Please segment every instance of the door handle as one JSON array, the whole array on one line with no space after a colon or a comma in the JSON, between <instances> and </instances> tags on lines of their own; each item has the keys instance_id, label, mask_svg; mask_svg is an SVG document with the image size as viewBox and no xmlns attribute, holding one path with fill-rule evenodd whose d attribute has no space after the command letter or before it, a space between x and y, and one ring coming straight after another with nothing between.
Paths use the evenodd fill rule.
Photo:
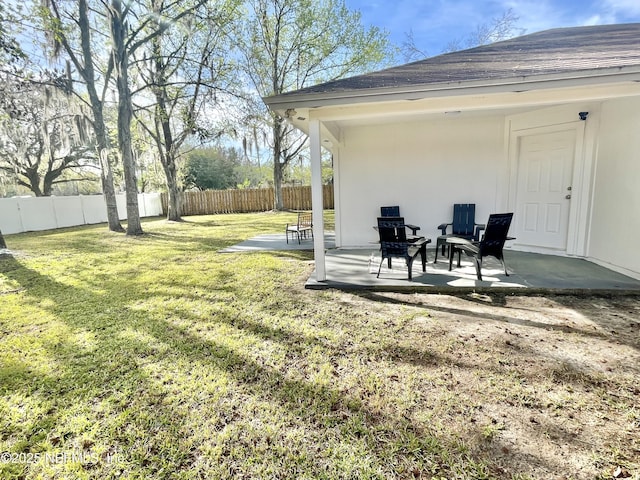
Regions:
<instances>
[{"instance_id":1,"label":"door handle","mask_svg":"<svg viewBox=\"0 0 640 480\"><path fill-rule=\"evenodd\" d=\"M571 199L571 194L567 194L565 197L565 199Z\"/></svg>"}]
</instances>

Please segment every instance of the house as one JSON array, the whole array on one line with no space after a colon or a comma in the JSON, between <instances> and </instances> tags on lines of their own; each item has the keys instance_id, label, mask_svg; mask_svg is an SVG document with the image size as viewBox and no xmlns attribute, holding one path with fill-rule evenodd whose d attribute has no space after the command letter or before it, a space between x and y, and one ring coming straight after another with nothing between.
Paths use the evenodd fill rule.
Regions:
<instances>
[{"instance_id":1,"label":"house","mask_svg":"<svg viewBox=\"0 0 640 480\"><path fill-rule=\"evenodd\" d=\"M406 220L422 226L421 234L435 238L438 224L451 220L453 203L475 203L477 221L484 222L490 213L515 212L510 234L515 236L511 249L583 258L636 278L640 278L640 256L636 254L640 233L640 23L554 29L449 54L266 98L269 107L310 135L314 224L322 229L320 161L321 146L333 152L337 248L365 246L377 238L373 226L381 205L399 205ZM326 280L323 235L314 236L317 280Z\"/></svg>"}]
</instances>

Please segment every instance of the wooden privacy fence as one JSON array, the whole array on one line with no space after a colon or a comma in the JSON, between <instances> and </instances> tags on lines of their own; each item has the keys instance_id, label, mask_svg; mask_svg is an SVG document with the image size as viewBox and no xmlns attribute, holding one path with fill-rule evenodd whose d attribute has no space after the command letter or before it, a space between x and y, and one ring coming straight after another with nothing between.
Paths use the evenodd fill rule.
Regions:
<instances>
[{"instance_id":1,"label":"wooden privacy fence","mask_svg":"<svg viewBox=\"0 0 640 480\"><path fill-rule=\"evenodd\" d=\"M182 215L192 215L258 212L272 210L274 206L274 188L265 188L263 189L244 189L212 190L189 192L182 192ZM303 186L299 187L282 187L284 209L293 210L310 210L312 207L310 186ZM323 190L323 203L325 209L334 209L334 192L333 185L324 185ZM167 194L162 192L161 197L163 212L167 214Z\"/></svg>"}]
</instances>

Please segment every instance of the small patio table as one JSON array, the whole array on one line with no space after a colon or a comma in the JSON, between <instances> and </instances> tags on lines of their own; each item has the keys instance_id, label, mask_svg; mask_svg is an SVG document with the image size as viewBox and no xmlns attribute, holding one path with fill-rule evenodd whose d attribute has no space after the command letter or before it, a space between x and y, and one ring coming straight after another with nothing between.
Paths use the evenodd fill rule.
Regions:
<instances>
[{"instance_id":1,"label":"small patio table","mask_svg":"<svg viewBox=\"0 0 640 480\"><path fill-rule=\"evenodd\" d=\"M452 269L452 265L454 256L456 251L458 252L458 267L460 267L460 256L461 250L456 248L456 245L470 244L473 243L469 240L464 238L452 236L448 236L446 239L446 243L449 247L449 271L453 270Z\"/></svg>"}]
</instances>

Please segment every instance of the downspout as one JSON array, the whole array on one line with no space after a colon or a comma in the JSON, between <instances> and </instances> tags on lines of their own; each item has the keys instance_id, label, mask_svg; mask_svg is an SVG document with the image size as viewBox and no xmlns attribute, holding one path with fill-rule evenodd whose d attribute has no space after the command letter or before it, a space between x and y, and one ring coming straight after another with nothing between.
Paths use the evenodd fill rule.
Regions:
<instances>
[{"instance_id":1,"label":"downspout","mask_svg":"<svg viewBox=\"0 0 640 480\"><path fill-rule=\"evenodd\" d=\"M320 121L316 119L310 119L309 124L310 151L311 165L311 182L312 204L312 212L314 236L314 253L316 273L316 281L321 282L326 281L325 246L323 210L324 210L323 199L321 156Z\"/></svg>"}]
</instances>

